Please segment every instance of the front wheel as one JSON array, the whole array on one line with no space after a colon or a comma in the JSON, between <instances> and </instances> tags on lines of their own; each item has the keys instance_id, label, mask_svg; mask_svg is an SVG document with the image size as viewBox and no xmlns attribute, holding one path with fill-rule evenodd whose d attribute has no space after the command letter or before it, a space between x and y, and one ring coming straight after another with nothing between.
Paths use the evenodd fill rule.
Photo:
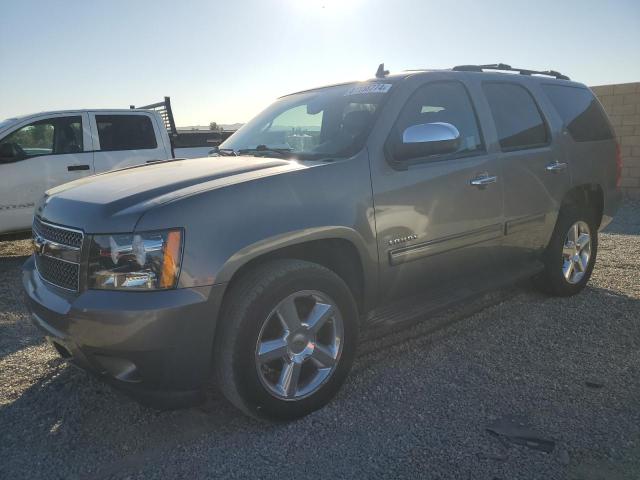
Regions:
<instances>
[{"instance_id":1,"label":"front wheel","mask_svg":"<svg viewBox=\"0 0 640 480\"><path fill-rule=\"evenodd\" d=\"M231 290L225 304L215 347L215 365L219 384L223 393L233 404L254 417L287 420L303 416L325 405L337 392L349 371L354 357L357 340L357 309L349 289L342 279L331 271L317 264L294 260L277 260L258 267L243 277Z\"/></svg>"},{"instance_id":2,"label":"front wheel","mask_svg":"<svg viewBox=\"0 0 640 480\"><path fill-rule=\"evenodd\" d=\"M536 285L542 290L555 296L569 296L577 294L586 286L594 267L597 253L598 239L597 225L593 213L590 209L571 206L565 206L561 210L551 239L543 257L545 269L535 280Z\"/></svg>"}]
</instances>

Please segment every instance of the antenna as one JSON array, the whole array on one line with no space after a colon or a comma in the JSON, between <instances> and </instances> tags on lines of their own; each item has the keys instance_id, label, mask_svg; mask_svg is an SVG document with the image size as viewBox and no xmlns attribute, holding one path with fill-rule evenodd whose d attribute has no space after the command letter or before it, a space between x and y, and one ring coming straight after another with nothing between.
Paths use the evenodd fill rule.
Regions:
<instances>
[{"instance_id":1,"label":"antenna","mask_svg":"<svg viewBox=\"0 0 640 480\"><path fill-rule=\"evenodd\" d=\"M381 63L378 67L378 68L375 75L377 79L378 78L383 78L390 73L389 72L389 71L384 69L384 63Z\"/></svg>"}]
</instances>

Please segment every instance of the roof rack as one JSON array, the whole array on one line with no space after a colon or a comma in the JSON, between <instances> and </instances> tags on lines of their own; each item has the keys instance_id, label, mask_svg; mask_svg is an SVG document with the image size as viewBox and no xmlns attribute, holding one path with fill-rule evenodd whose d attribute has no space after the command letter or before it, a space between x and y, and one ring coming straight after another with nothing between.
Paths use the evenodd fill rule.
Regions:
<instances>
[{"instance_id":1,"label":"roof rack","mask_svg":"<svg viewBox=\"0 0 640 480\"><path fill-rule=\"evenodd\" d=\"M564 80L571 80L568 76L564 75L559 72L553 70L541 71L511 67L510 65L499 63L498 64L476 65L461 65L453 67L453 71L463 71L482 72L486 70L515 71L522 75L542 75L549 76Z\"/></svg>"}]
</instances>

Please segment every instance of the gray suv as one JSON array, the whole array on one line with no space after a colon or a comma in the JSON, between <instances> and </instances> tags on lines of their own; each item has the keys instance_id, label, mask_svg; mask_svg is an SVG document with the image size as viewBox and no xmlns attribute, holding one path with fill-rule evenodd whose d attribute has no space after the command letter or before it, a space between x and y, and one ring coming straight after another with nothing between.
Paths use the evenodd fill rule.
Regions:
<instances>
[{"instance_id":1,"label":"gray suv","mask_svg":"<svg viewBox=\"0 0 640 480\"><path fill-rule=\"evenodd\" d=\"M323 406L336 394L352 366L360 331L378 326L393 328L477 293L529 277L548 294L564 296L578 294L589 280L596 259L598 231L608 224L620 203L620 157L609 120L588 88L554 71L537 72L500 65L463 65L450 70L406 72L390 75L381 67L373 80L318 88L282 97L224 142L212 158L166 161L88 177L50 190L37 206L33 227L34 253L24 266L23 283L32 318L60 354L146 402L169 407L190 404L202 398L203 387L213 378L228 400L249 415L271 419L293 419Z\"/></svg>"}]
</instances>

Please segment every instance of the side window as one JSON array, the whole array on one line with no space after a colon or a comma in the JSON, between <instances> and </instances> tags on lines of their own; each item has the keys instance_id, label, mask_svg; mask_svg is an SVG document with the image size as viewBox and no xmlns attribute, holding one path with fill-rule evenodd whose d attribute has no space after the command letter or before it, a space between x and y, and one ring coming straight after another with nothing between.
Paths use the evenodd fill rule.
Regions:
<instances>
[{"instance_id":1,"label":"side window","mask_svg":"<svg viewBox=\"0 0 640 480\"><path fill-rule=\"evenodd\" d=\"M556 85L543 85L542 87L547 96L562 119L565 127L576 142L595 141L613 139L613 134L602 108L591 92L584 88Z\"/></svg>"},{"instance_id":2,"label":"side window","mask_svg":"<svg viewBox=\"0 0 640 480\"><path fill-rule=\"evenodd\" d=\"M0 162L6 163L32 157L45 155L77 153L83 151L83 144L82 121L81 116L73 116L71 117L59 117L38 121L25 126L10 134L0 141Z\"/></svg>"},{"instance_id":3,"label":"side window","mask_svg":"<svg viewBox=\"0 0 640 480\"><path fill-rule=\"evenodd\" d=\"M4 138L0 144L0 157L2 157L3 163L14 161L39 155L53 154L54 137L55 127L52 119L35 122L29 125L23 127Z\"/></svg>"},{"instance_id":4,"label":"side window","mask_svg":"<svg viewBox=\"0 0 640 480\"><path fill-rule=\"evenodd\" d=\"M463 154L484 151L484 147L477 120L469 95L463 84L451 81L426 84L418 89L411 97L403 108L394 127L392 134L393 141L399 142L405 129L414 125L441 122L448 123L456 127L460 134L461 141L459 149L453 155Z\"/></svg>"},{"instance_id":5,"label":"side window","mask_svg":"<svg viewBox=\"0 0 640 480\"><path fill-rule=\"evenodd\" d=\"M135 150L140 149L153 149L157 148L156 136L150 118L145 115L96 115L96 121L101 151Z\"/></svg>"},{"instance_id":6,"label":"side window","mask_svg":"<svg viewBox=\"0 0 640 480\"><path fill-rule=\"evenodd\" d=\"M73 117L66 117L56 119L55 133L54 138L54 153L59 154L78 153L83 151L83 137L82 120L80 116Z\"/></svg>"},{"instance_id":7,"label":"side window","mask_svg":"<svg viewBox=\"0 0 640 480\"><path fill-rule=\"evenodd\" d=\"M517 150L537 147L548 144L547 127L538 108L531 95L524 87L511 83L484 83L483 88L491 110L496 127L500 145L503 150Z\"/></svg>"}]
</instances>

